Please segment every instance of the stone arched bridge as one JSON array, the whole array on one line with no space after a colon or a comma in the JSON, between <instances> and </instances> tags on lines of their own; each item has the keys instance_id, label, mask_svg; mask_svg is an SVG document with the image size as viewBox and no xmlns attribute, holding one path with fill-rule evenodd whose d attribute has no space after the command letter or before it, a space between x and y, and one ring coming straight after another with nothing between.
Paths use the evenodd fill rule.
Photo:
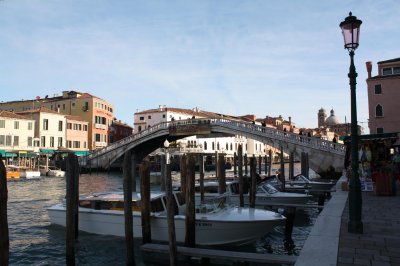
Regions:
<instances>
[{"instance_id":1,"label":"stone arched bridge","mask_svg":"<svg viewBox=\"0 0 400 266\"><path fill-rule=\"evenodd\" d=\"M343 168L346 149L344 145L312 137L309 137L261 126L250 123L224 119L191 119L177 121L163 122L112 144L102 149L92 152L86 159L86 167L94 167L107 168L115 162L123 157L125 152L132 149L137 158L143 158L151 152L163 146L165 139L171 141L194 135L210 135L214 134L230 136L238 135L253 139L277 148L283 147L285 153L293 152L298 159L303 151L309 154L309 167L313 170L318 173L324 172L333 168L336 172L341 172Z\"/></svg>"}]
</instances>

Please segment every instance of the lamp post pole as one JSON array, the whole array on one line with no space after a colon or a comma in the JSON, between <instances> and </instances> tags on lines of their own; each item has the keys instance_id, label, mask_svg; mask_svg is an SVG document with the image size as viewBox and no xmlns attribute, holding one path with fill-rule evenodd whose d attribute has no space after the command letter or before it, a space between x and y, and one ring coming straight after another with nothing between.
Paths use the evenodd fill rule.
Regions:
<instances>
[{"instance_id":1,"label":"lamp post pole","mask_svg":"<svg viewBox=\"0 0 400 266\"><path fill-rule=\"evenodd\" d=\"M357 48L359 44L359 40L360 26L363 22L357 19L350 11L348 18L347 16L344 21L340 23L340 25L344 39L344 48L348 49L350 57L350 65L348 77L350 81L351 103L351 164L352 172L349 184L349 211L348 232L362 234L363 232L363 224L361 220L362 206L361 184L359 177L358 146L358 131L357 118L356 95L356 79L357 75L354 63L354 52Z\"/></svg>"},{"instance_id":2,"label":"lamp post pole","mask_svg":"<svg viewBox=\"0 0 400 266\"><path fill-rule=\"evenodd\" d=\"M361 220L362 204L361 185L359 177L358 147L358 131L357 118L356 95L356 79L357 75L354 63L354 51L350 51L349 55L351 60L349 72L348 76L350 80L351 102L351 159L352 175L350 179L349 186L349 211L348 232L355 233L363 233L363 225Z\"/></svg>"}]
</instances>

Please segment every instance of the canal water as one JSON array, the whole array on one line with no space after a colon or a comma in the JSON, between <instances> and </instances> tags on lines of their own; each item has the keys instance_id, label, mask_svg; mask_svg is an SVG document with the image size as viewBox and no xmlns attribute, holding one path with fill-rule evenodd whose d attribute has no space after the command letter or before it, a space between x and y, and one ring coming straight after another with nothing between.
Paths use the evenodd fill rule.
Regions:
<instances>
[{"instance_id":1,"label":"canal water","mask_svg":"<svg viewBox=\"0 0 400 266\"><path fill-rule=\"evenodd\" d=\"M65 228L59 226L51 225L49 219L46 208L62 201L65 196L66 183L64 178L54 177L43 177L35 180L25 180L8 182L8 217L10 241L10 265L65 265ZM80 232L76 247L76 255L77 265L125 265L125 251L124 237L102 236ZM80 195L85 195L96 192L122 190L122 173L100 173L84 174L80 176ZM259 240L252 244L238 247L219 247L228 250L281 254L288 254L283 244L284 227L277 227L274 232L264 236L260 236ZM316 209L306 209L296 211L295 226L293 232L293 239L296 246L289 254L298 255L319 213ZM136 265L162 265L162 261L150 263L145 263L140 250L135 248ZM136 247L140 245L140 239L135 239Z\"/></svg>"}]
</instances>

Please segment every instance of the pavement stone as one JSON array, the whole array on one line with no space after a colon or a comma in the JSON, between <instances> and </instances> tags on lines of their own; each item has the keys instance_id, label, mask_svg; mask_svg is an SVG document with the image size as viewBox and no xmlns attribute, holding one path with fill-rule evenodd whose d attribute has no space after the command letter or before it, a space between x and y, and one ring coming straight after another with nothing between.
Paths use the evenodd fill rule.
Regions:
<instances>
[{"instance_id":1,"label":"pavement stone","mask_svg":"<svg viewBox=\"0 0 400 266\"><path fill-rule=\"evenodd\" d=\"M340 184L337 184L336 191L318 218L316 224L305 243L295 266L312 265L317 265L321 266L328 265L346 266L351 265L388 266L400 266L400 193L392 196L378 196L373 192L362 192L362 212L363 234L348 233L347 226L349 218L348 192L341 191ZM400 191L400 183L396 182L397 191ZM332 255L336 257L336 262L332 261ZM322 245L319 243L329 243L329 245ZM338 183L343 181L342 177Z\"/></svg>"}]
</instances>

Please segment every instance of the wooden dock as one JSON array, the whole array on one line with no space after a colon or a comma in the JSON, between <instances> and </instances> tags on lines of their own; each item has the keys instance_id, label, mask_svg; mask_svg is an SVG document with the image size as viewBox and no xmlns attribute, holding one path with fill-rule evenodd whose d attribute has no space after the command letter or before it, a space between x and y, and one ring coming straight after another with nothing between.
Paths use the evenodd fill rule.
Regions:
<instances>
[{"instance_id":1,"label":"wooden dock","mask_svg":"<svg viewBox=\"0 0 400 266\"><path fill-rule=\"evenodd\" d=\"M220 250L201 248L192 248L180 246L177 246L177 251L178 255L197 257L213 259L230 260L228 261L245 262L270 263L290 265L294 265L298 256L267 254L255 253ZM141 245L141 250L147 252L169 254L169 246L164 244L148 244Z\"/></svg>"}]
</instances>

